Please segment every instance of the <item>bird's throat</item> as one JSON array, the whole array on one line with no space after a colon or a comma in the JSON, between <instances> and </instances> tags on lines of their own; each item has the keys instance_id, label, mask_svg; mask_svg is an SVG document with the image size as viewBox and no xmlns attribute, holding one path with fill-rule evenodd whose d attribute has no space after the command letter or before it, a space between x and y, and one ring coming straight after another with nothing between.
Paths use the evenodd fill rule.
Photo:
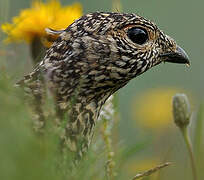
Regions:
<instances>
[{"instance_id":1,"label":"bird's throat","mask_svg":"<svg viewBox=\"0 0 204 180\"><path fill-rule=\"evenodd\" d=\"M64 145L65 143L67 147L68 145L69 150L73 152L76 152L78 156L82 157L85 152L87 152L89 145L91 142L93 136L94 130L94 128L100 112L100 110L105 101L101 100L102 101L96 101L95 99L86 104L84 104L78 101L76 101L76 103L71 105L68 111L68 116L66 121L67 121L65 129L65 133L63 137ZM81 101L83 101L82 98Z\"/></svg>"}]
</instances>

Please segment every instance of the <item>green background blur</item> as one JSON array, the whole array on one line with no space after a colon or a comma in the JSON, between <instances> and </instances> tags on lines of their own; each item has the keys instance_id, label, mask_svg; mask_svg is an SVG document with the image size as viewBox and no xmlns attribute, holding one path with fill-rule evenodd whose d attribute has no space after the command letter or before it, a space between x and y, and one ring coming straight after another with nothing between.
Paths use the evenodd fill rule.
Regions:
<instances>
[{"instance_id":1,"label":"green background blur","mask_svg":"<svg viewBox=\"0 0 204 180\"><path fill-rule=\"evenodd\" d=\"M149 159L154 159L155 156L161 156L171 161L176 161L179 166L176 165L171 168L170 172L174 172L177 167L181 173L177 177L181 179L189 177L191 173L186 171L190 171L189 167L190 167L188 158L186 154L185 146L181 137L173 122L169 126L176 129L175 131L169 131L165 134L160 134L147 129L141 129L132 118L132 105L141 94L155 88L164 88L181 89L191 95L194 103L194 111L196 112L197 108L203 99L204 82L203 73L204 63L203 59L204 55L204 19L204 12L203 10L204 4L203 0L144 0L121 0L122 8L122 12L128 12L137 14L145 17L153 21L167 34L174 38L181 47L186 51L189 56L191 64L190 69L183 65L173 64L162 64L153 68L147 72L131 81L126 87L121 89L117 94L118 99L119 122L115 131L117 131L117 141L123 143L128 146L137 142L143 142L147 140L151 144L145 149L146 154L142 153L134 159L144 159L147 155ZM24 44L6 46L1 43L0 48L10 50L11 54L0 59L5 59L0 64L0 70L5 69L11 75L14 82L22 77L26 73L31 71L32 67L29 58L29 48ZM28 0L0 0L0 24L4 22L10 22L12 17L18 15L21 9L30 7L32 1ZM85 13L97 11L111 11L112 1L108 0L79 0L83 7L83 12ZM66 5L77 1L65 0L61 0L62 4ZM5 38L5 36L1 34L0 38L1 40ZM156 143L163 143L162 147ZM172 152L167 156L169 150ZM4 109L0 106L0 110Z\"/></svg>"}]
</instances>

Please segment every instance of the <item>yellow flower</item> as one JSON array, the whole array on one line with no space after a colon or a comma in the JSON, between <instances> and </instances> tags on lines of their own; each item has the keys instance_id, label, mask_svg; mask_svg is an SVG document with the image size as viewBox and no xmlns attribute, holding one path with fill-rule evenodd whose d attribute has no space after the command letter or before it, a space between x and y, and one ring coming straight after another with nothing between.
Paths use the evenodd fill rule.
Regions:
<instances>
[{"instance_id":1,"label":"yellow flower","mask_svg":"<svg viewBox=\"0 0 204 180\"><path fill-rule=\"evenodd\" d=\"M60 30L64 29L68 26L75 20L79 18L82 14L82 8L80 4L78 3L73 4L69 6L62 7L59 1L55 0L51 0L50 2L44 3L40 1L34 1L31 8L22 10L19 16L13 18L12 20L12 24L6 23L1 26L2 30L8 35L7 42L18 42L25 41L29 43L35 38L46 38L47 34L46 36L45 28L51 28L56 30Z\"/></svg>"},{"instance_id":2,"label":"yellow flower","mask_svg":"<svg viewBox=\"0 0 204 180\"><path fill-rule=\"evenodd\" d=\"M140 124L145 127L153 129L163 129L171 124L172 124L172 97L180 90L176 89L169 89L166 88L162 89L154 89L147 92L141 95L137 96L134 100L132 108L133 108L132 113L132 117Z\"/></svg>"}]
</instances>

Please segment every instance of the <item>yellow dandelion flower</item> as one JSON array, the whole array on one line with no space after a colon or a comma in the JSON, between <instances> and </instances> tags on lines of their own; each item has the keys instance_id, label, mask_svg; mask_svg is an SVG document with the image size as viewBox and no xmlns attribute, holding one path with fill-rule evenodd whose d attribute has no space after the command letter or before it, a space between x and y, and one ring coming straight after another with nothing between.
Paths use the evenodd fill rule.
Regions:
<instances>
[{"instance_id":1,"label":"yellow dandelion flower","mask_svg":"<svg viewBox=\"0 0 204 180\"><path fill-rule=\"evenodd\" d=\"M138 95L133 102L133 106L132 115L133 119L135 120L141 125L147 128L156 129L163 129L168 126L172 123L172 98L177 92L181 92L177 89L169 89L165 88L163 89L154 89L147 92L139 96L139 98L138 99Z\"/></svg>"},{"instance_id":2,"label":"yellow dandelion flower","mask_svg":"<svg viewBox=\"0 0 204 180\"><path fill-rule=\"evenodd\" d=\"M1 26L2 30L8 35L7 42L18 42L25 41L28 43L32 42L34 38L44 38L47 36L45 30L45 28L51 28L56 30L60 30L64 29L68 26L75 20L79 18L82 14L82 8L80 4L79 3L75 3L69 6L66 6L62 7L59 1L55 0L51 0L50 2L44 3L40 1L34 1L31 8L22 10L19 15L19 16L13 18L12 20L12 24L6 23Z\"/></svg>"}]
</instances>

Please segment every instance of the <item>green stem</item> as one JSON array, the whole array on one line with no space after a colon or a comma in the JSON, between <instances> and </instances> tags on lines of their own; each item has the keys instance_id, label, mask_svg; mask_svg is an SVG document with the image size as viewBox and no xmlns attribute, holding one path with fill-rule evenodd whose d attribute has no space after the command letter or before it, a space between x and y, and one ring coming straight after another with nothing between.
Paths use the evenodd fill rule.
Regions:
<instances>
[{"instance_id":1,"label":"green stem","mask_svg":"<svg viewBox=\"0 0 204 180\"><path fill-rule=\"evenodd\" d=\"M195 150L195 155L197 160L199 161L200 149L201 149L202 129L203 125L204 113L204 106L203 102L200 106L197 117L196 125L195 130L194 144Z\"/></svg>"},{"instance_id":2,"label":"green stem","mask_svg":"<svg viewBox=\"0 0 204 180\"><path fill-rule=\"evenodd\" d=\"M39 37L36 37L32 40L30 48L31 52L32 59L34 67L35 66L40 62L44 56L46 51L46 49L43 45Z\"/></svg>"},{"instance_id":3,"label":"green stem","mask_svg":"<svg viewBox=\"0 0 204 180\"><path fill-rule=\"evenodd\" d=\"M194 180L198 180L197 179L196 167L193 153L192 146L189 136L187 129L187 127L183 127L182 129L181 127L181 130L185 143L187 147L190 158L192 170L193 178Z\"/></svg>"},{"instance_id":4,"label":"green stem","mask_svg":"<svg viewBox=\"0 0 204 180\"><path fill-rule=\"evenodd\" d=\"M112 11L115 12L116 11L117 12L121 12L122 10L122 6L120 0L112 0Z\"/></svg>"},{"instance_id":5,"label":"green stem","mask_svg":"<svg viewBox=\"0 0 204 180\"><path fill-rule=\"evenodd\" d=\"M103 126L104 130L102 131L104 139L106 151L107 151L107 165L106 169L107 177L108 180L114 179L114 169L115 163L113 158L114 156L114 152L112 148L111 133L111 129L108 128L112 127L110 120L104 119L103 122Z\"/></svg>"}]
</instances>

